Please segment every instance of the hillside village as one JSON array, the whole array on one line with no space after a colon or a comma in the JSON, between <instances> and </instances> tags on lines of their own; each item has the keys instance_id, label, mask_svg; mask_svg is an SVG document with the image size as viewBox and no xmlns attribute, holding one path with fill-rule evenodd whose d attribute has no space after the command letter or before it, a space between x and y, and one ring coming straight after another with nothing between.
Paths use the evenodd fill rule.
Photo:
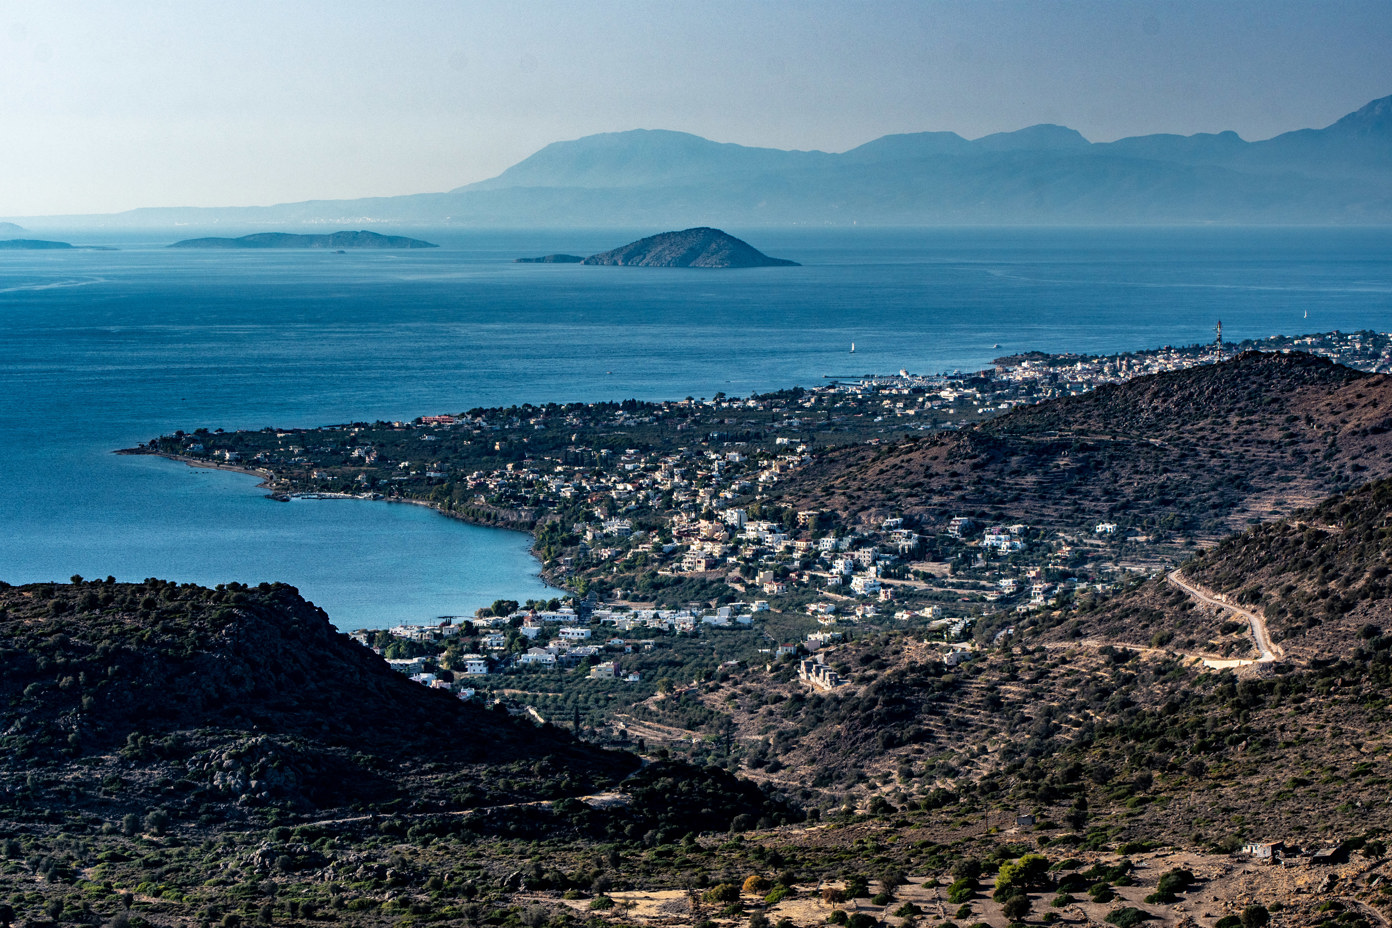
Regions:
<instances>
[{"instance_id":1,"label":"hillside village","mask_svg":"<svg viewBox=\"0 0 1392 928\"><path fill-rule=\"evenodd\" d=\"M575 621L551 609L488 618L492 638L477 641L463 675L585 663L605 665L597 674L627 677L605 647L570 629L606 624L623 633L636 621L680 633L736 618L751 625L758 610L807 617L818 624L774 645L814 652L838 626L923 627L956 639L998 631L1061 598L1098 594L1172 561L1177 551L1145 526L1107 520L1048 527L952 513L933 519L890 511L873 519L783 505L778 490L827 448L878 445L908 433L951 431L1042 400L1077 395L1139 376L1215 363L1250 348L1310 351L1366 371L1392 370L1392 336L1361 331L1164 349L1101 357L1033 353L1000 358L989 371L932 375L869 376L747 398L529 406L314 429L228 433L203 429L161 437L140 450L251 470L265 477L275 497L351 495L426 503L459 518L531 529L545 578L571 591Z\"/></svg>"},{"instance_id":2,"label":"hillside village","mask_svg":"<svg viewBox=\"0 0 1392 928\"><path fill-rule=\"evenodd\" d=\"M892 514L867 523L824 510L797 510L778 505L775 489L807 464L826 438L805 430L812 421L851 432L885 427L888 411L896 422L968 407L967 418L996 415L1035 395L1075 395L1146 372L1181 370L1227 357L1237 348L1201 346L1103 358L1031 355L1000 359L993 374L876 377L775 396L654 404L589 405L500 420L499 412L430 417L391 426L424 442L476 441L478 435L548 431L559 413L566 428L590 431L589 443L567 443L561 455L530 458L448 481L445 464L427 474L430 497L458 515L525 513L550 580L576 591L562 599L420 626L356 633L419 682L537 712L526 688L484 679L555 671L565 680L608 681L631 690L588 720L610 722L614 709L673 688L671 675L710 679L724 668L798 659L798 680L827 693L845 682L827 662L840 642L882 631L911 630L938 644L938 656L949 666L969 660L976 649L996 645L1037 612L1100 597L1164 566L1169 548L1159 548L1143 529L1103 520L1064 531L1012 521L956 516L939 520ZM1392 338L1357 333L1282 340L1378 370L1392 364ZM348 427L350 469L392 466L390 445L354 443L372 427ZM703 633L743 629L721 665L694 656ZM624 447L619 437L666 420L678 445L649 440L644 447ZM1241 656L1246 645L1235 637L1219 643L1217 657ZM410 474L386 478L388 494L401 495ZM743 426L733 434L705 430L716 424ZM263 432L211 438L226 444ZM280 464L265 450L252 460ZM762 423L726 414L766 417Z\"/></svg>"}]
</instances>

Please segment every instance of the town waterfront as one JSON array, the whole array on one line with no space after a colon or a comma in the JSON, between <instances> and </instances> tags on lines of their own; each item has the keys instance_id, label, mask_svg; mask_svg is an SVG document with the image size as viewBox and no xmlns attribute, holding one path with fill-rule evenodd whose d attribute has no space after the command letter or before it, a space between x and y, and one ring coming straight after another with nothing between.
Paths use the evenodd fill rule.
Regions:
<instances>
[{"instance_id":1,"label":"town waterfront","mask_svg":"<svg viewBox=\"0 0 1392 928\"><path fill-rule=\"evenodd\" d=\"M969 369L1021 350L1108 352L1208 341L1219 318L1229 341L1279 334L1392 327L1392 230L1115 230L733 231L761 249L805 266L728 272L514 265L511 258L560 251L584 254L621 244L642 231L494 233L418 230L444 248L418 253L191 253L159 247L188 233L103 239L120 250L103 252L12 252L0 257L1 480L0 579L13 583L112 574L125 581L152 576L207 584L280 580L295 584L345 629L469 613L494 599L548 596L520 534L464 525L418 507L347 501L272 503L248 476L109 453L174 429L302 426L422 415L528 402L740 394L820 381L825 374Z\"/></svg>"}]
</instances>

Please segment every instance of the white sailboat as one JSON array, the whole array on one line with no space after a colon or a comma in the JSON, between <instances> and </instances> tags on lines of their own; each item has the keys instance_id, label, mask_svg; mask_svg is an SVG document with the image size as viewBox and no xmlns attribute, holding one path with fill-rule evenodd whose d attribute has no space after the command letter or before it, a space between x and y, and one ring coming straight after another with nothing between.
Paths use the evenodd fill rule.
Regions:
<instances>
[{"instance_id":1,"label":"white sailboat","mask_svg":"<svg viewBox=\"0 0 1392 928\"><path fill-rule=\"evenodd\" d=\"M855 349L855 344L852 340L850 348L850 353L855 353L856 347Z\"/></svg>"}]
</instances>

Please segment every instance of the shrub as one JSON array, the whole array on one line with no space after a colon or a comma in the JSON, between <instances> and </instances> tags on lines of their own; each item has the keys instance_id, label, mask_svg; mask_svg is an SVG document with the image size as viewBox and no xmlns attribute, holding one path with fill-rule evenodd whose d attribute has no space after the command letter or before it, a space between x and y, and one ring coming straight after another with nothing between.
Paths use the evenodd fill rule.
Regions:
<instances>
[{"instance_id":1,"label":"shrub","mask_svg":"<svg viewBox=\"0 0 1392 928\"><path fill-rule=\"evenodd\" d=\"M846 928L876 928L878 921L867 913L857 912L850 915L846 924Z\"/></svg>"},{"instance_id":2,"label":"shrub","mask_svg":"<svg viewBox=\"0 0 1392 928\"><path fill-rule=\"evenodd\" d=\"M844 910L838 909L832 912L828 918L828 923L836 925L846 925L849 919L849 915Z\"/></svg>"},{"instance_id":3,"label":"shrub","mask_svg":"<svg viewBox=\"0 0 1392 928\"><path fill-rule=\"evenodd\" d=\"M1157 883L1157 891L1161 893L1178 893L1186 891L1194 882L1194 875L1190 870L1183 868L1174 868L1162 874Z\"/></svg>"},{"instance_id":4,"label":"shrub","mask_svg":"<svg viewBox=\"0 0 1392 928\"><path fill-rule=\"evenodd\" d=\"M1129 906L1113 909L1106 917L1106 922L1119 928L1133 928L1151 917L1147 912L1134 907Z\"/></svg>"},{"instance_id":5,"label":"shrub","mask_svg":"<svg viewBox=\"0 0 1392 928\"><path fill-rule=\"evenodd\" d=\"M1028 915L1031 905L1029 898L1023 894L1017 894L1009 897L1002 904L1002 914L1012 921L1020 921Z\"/></svg>"},{"instance_id":6,"label":"shrub","mask_svg":"<svg viewBox=\"0 0 1392 928\"><path fill-rule=\"evenodd\" d=\"M607 910L612 909L615 905L615 901L610 897L606 895L600 895L593 899L589 904L590 910Z\"/></svg>"},{"instance_id":7,"label":"shrub","mask_svg":"<svg viewBox=\"0 0 1392 928\"><path fill-rule=\"evenodd\" d=\"M743 882L742 891L747 894L756 895L762 895L768 892L771 888L768 880L759 874L752 874Z\"/></svg>"},{"instance_id":8,"label":"shrub","mask_svg":"<svg viewBox=\"0 0 1392 928\"><path fill-rule=\"evenodd\" d=\"M966 903L976 895L977 888L975 879L962 878L957 880L948 887L948 901L954 904Z\"/></svg>"},{"instance_id":9,"label":"shrub","mask_svg":"<svg viewBox=\"0 0 1392 928\"><path fill-rule=\"evenodd\" d=\"M1269 913L1266 907L1260 904L1252 904L1245 907L1240 916L1241 928L1263 928L1269 922Z\"/></svg>"},{"instance_id":10,"label":"shrub","mask_svg":"<svg viewBox=\"0 0 1392 928\"><path fill-rule=\"evenodd\" d=\"M738 903L740 899L740 889L731 883L721 883L707 890L703 895L703 901L714 904L725 903Z\"/></svg>"}]
</instances>

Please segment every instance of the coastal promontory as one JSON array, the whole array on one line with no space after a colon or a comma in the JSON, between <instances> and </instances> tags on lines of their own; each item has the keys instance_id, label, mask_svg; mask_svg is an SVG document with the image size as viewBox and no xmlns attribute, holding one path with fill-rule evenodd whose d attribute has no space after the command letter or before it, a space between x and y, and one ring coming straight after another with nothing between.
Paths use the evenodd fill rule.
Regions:
<instances>
[{"instance_id":1,"label":"coastal promontory","mask_svg":"<svg viewBox=\"0 0 1392 928\"><path fill-rule=\"evenodd\" d=\"M644 238L610 251L590 256L582 262L587 265L606 265L681 268L742 268L788 266L798 266L797 262L768 256L747 243L718 229L700 227L678 231L668 232Z\"/></svg>"},{"instance_id":2,"label":"coastal promontory","mask_svg":"<svg viewBox=\"0 0 1392 928\"><path fill-rule=\"evenodd\" d=\"M399 249L434 248L439 245L421 240L402 236L390 236L368 231L340 231L328 234L302 234L271 232L257 233L234 238L210 237L183 240L168 246L175 248L235 249Z\"/></svg>"}]
</instances>

